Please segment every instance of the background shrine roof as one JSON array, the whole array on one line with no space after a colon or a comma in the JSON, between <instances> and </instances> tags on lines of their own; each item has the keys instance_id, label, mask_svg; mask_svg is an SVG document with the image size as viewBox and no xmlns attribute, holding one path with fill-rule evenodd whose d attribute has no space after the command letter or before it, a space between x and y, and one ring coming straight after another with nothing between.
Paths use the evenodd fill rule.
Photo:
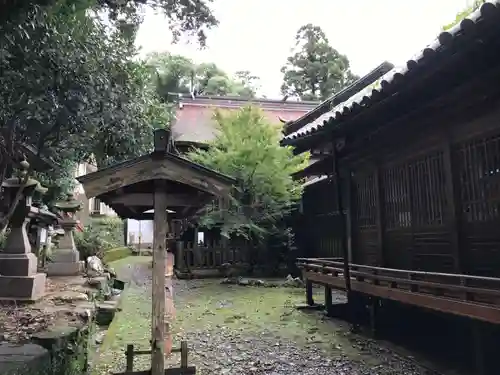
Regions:
<instances>
[{"instance_id":1,"label":"background shrine roof","mask_svg":"<svg viewBox=\"0 0 500 375\"><path fill-rule=\"evenodd\" d=\"M300 117L317 106L319 102L313 101L289 101L262 99L252 99L250 100L239 97L234 97L200 96L193 99L192 97L185 97L181 99L176 113L176 119L172 127L172 133L173 137L176 142L190 142L194 143L205 144L213 140L216 134L216 126L212 118L215 109L226 110L232 110L239 109L248 105L253 105L261 108L265 116L273 123L280 124L280 119L287 121L292 121Z\"/></svg>"},{"instance_id":2,"label":"background shrine roof","mask_svg":"<svg viewBox=\"0 0 500 375\"><path fill-rule=\"evenodd\" d=\"M332 109L313 119L299 129L286 136L282 141L282 145L293 145L299 140L307 136L315 134L325 130L325 125L334 127L340 122L344 123L350 118L358 114L365 109L374 105L389 97L394 95L407 84L410 76L415 80L420 79L418 74L411 76L413 72L433 66L441 61L443 56L450 56L456 53L458 47L463 48L476 42L481 39L481 34L487 33L500 22L500 0L493 0L485 3L476 11L449 30L442 32L435 40L409 60L405 64L392 69L381 77L375 85L368 85L337 105ZM485 27L479 26L484 23Z\"/></svg>"}]
</instances>

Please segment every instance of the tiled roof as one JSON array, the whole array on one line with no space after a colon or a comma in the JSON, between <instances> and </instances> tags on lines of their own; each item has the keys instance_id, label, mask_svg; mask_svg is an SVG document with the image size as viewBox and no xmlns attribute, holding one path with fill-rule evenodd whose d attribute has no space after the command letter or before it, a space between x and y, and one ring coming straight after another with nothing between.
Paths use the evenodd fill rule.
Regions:
<instances>
[{"instance_id":1,"label":"tiled roof","mask_svg":"<svg viewBox=\"0 0 500 375\"><path fill-rule=\"evenodd\" d=\"M285 125L283 132L284 135L287 136L302 129L302 127L314 121L314 122L322 115L331 110L331 108L343 102L367 86L375 82L394 67L391 63L384 61L384 62L356 81L330 97L321 103L321 104L298 119Z\"/></svg>"},{"instance_id":2,"label":"tiled roof","mask_svg":"<svg viewBox=\"0 0 500 375\"><path fill-rule=\"evenodd\" d=\"M176 113L176 120L172 126L172 132L175 142L207 143L214 139L216 132L216 127L212 117L215 109L228 110L232 110L239 109L250 104L260 107L267 118L273 123L280 124L280 119L290 121L298 118L317 106L318 102L300 102L272 100L243 100L239 98L214 97L212 98L202 97L182 99Z\"/></svg>"},{"instance_id":3,"label":"tiled roof","mask_svg":"<svg viewBox=\"0 0 500 375\"><path fill-rule=\"evenodd\" d=\"M369 85L359 92L310 123L304 126L296 132L290 134L282 140L282 144L293 144L295 140L315 133L323 129L326 124L334 124L346 118L350 115L361 111L365 108L374 104L380 101L392 93L397 91L404 83L402 79L410 72L418 68L422 64L436 59L440 54L446 50L449 45L462 35L469 34L473 34L479 22L484 19L496 19L500 20L500 0L495 0L484 4L476 11L451 29L440 34L437 39L421 51L404 65L393 69L380 78L375 87Z\"/></svg>"},{"instance_id":4,"label":"tiled roof","mask_svg":"<svg viewBox=\"0 0 500 375\"><path fill-rule=\"evenodd\" d=\"M329 176L327 175L322 175L320 176L311 178L302 185L304 188L315 184L328 179Z\"/></svg>"}]
</instances>

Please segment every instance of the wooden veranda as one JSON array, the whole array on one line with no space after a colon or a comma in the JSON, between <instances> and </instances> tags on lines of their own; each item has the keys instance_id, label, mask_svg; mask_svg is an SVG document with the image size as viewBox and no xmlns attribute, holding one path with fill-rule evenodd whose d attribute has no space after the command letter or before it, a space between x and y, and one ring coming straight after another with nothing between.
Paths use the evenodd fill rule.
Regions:
<instances>
[{"instance_id":1,"label":"wooden veranda","mask_svg":"<svg viewBox=\"0 0 500 375\"><path fill-rule=\"evenodd\" d=\"M122 218L143 218L148 210L154 209L153 279L152 284L152 331L151 350L141 351L127 350L127 374L143 374L150 373L154 375L173 374L195 374L195 367L187 367L187 345L183 343L182 348L172 352L181 351L181 368L165 370L165 340L170 326L165 323L166 287L171 291L171 280L166 280L166 244L171 216L180 219L190 216L215 197L227 197L231 188L235 182L232 178L218 173L174 154L170 134L166 129L155 130L154 139L154 152L78 178L84 189L87 198L97 197L111 207ZM152 365L150 372L132 372L133 356L151 353ZM167 210L174 214L167 216Z\"/></svg>"},{"instance_id":2,"label":"wooden veranda","mask_svg":"<svg viewBox=\"0 0 500 375\"><path fill-rule=\"evenodd\" d=\"M452 274L385 268L349 263L350 285L351 292L387 299L428 309L475 319L495 324L500 324L500 279L459 274ZM314 305L312 290L312 282L326 287L325 307L329 313L332 309L331 288L343 290L347 290L344 274L344 264L342 260L316 259L299 258L298 265L303 271L303 277L307 282L307 301L309 305Z\"/></svg>"}]
</instances>

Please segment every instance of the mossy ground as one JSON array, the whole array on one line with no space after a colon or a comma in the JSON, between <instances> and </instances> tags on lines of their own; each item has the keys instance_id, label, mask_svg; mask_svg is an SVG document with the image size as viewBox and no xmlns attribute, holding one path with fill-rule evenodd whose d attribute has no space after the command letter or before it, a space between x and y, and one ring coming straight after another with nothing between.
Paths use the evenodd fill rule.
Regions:
<instances>
[{"instance_id":1,"label":"mossy ground","mask_svg":"<svg viewBox=\"0 0 500 375\"><path fill-rule=\"evenodd\" d=\"M364 362L377 362L374 358L354 347L346 332L346 327L339 322L324 318L321 314L298 311L295 306L304 302L304 290L299 288L267 288L220 284L219 280L200 280L182 281L178 280L174 291L177 316L172 325L174 336L174 346L179 344L181 338L190 341L190 333L203 331L212 332L219 330L238 332L246 337L259 336L263 331L280 340L290 340L300 347L314 346L328 352L331 356L356 357ZM123 371L125 362L124 350L127 344L133 344L139 349L148 349L151 335L150 328L151 321L150 271L149 266L151 257L130 257L110 264L121 277L131 281L122 301L122 310L115 319L101 348L101 353L94 370L93 374L104 374L117 371ZM134 370L147 369L150 365L150 356L136 357ZM321 303L322 290L318 289L315 298ZM174 356L169 362L177 362L178 358Z\"/></svg>"}]
</instances>

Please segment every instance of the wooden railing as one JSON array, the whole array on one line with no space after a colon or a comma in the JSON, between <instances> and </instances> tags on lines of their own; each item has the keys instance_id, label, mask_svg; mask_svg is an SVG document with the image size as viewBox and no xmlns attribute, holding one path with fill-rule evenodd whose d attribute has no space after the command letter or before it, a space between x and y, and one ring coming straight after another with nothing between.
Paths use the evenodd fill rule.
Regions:
<instances>
[{"instance_id":1,"label":"wooden railing","mask_svg":"<svg viewBox=\"0 0 500 375\"><path fill-rule=\"evenodd\" d=\"M246 248L233 247L223 248L220 244L216 243L210 246L195 246L191 243L188 243L181 247L178 251L176 262L176 266L181 269L192 269L217 268L226 263L237 264L246 262L248 253Z\"/></svg>"},{"instance_id":2,"label":"wooden railing","mask_svg":"<svg viewBox=\"0 0 500 375\"><path fill-rule=\"evenodd\" d=\"M351 288L354 291L423 306L425 302L425 307L434 308L442 311L446 311L446 304L441 304L439 308L431 306L433 302L437 306L436 297L449 301L455 301L470 305L466 310L471 313L458 313L459 315L474 316L473 308L469 308L475 304L494 307L498 310L488 319L482 320L498 320L500 324L500 278L486 277L472 275L429 272L395 269L355 264L349 264ZM318 283L345 290L344 265L343 261L323 259L299 258L297 262L298 267L302 270L305 278ZM432 300L428 299L422 302L421 296L432 296Z\"/></svg>"}]
</instances>

